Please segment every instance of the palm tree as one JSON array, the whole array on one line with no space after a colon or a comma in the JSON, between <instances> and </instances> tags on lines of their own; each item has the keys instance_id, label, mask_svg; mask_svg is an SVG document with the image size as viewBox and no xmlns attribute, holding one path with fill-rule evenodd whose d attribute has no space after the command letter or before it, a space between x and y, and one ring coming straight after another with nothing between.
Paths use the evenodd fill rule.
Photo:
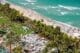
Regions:
<instances>
[{"instance_id":1,"label":"palm tree","mask_svg":"<svg viewBox=\"0 0 80 53\"><path fill-rule=\"evenodd\" d=\"M10 53L12 53L12 44L17 44L20 40L19 36L18 35L14 35L16 34L12 31L10 31L6 36L6 44L9 45Z\"/></svg>"}]
</instances>

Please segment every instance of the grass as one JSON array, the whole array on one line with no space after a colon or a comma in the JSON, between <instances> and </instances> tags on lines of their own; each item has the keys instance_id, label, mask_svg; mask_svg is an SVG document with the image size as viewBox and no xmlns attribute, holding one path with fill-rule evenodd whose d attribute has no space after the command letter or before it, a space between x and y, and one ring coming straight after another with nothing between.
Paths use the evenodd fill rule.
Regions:
<instances>
[{"instance_id":1,"label":"grass","mask_svg":"<svg viewBox=\"0 0 80 53\"><path fill-rule=\"evenodd\" d=\"M14 32L16 32L17 35L24 34L22 35L28 34L32 32L32 30L28 29L23 29L23 28L22 24L14 23L12 23L11 27Z\"/></svg>"},{"instance_id":2,"label":"grass","mask_svg":"<svg viewBox=\"0 0 80 53\"><path fill-rule=\"evenodd\" d=\"M22 24L13 22L11 23L9 19L5 17L0 16L0 25L5 24L10 25L7 27L10 27L12 31L14 31L17 35L21 35L22 33L22 35L29 34L33 31L30 29L23 29L23 25Z\"/></svg>"},{"instance_id":3,"label":"grass","mask_svg":"<svg viewBox=\"0 0 80 53\"><path fill-rule=\"evenodd\" d=\"M0 24L5 24L9 23L9 19L5 17L0 16Z\"/></svg>"}]
</instances>

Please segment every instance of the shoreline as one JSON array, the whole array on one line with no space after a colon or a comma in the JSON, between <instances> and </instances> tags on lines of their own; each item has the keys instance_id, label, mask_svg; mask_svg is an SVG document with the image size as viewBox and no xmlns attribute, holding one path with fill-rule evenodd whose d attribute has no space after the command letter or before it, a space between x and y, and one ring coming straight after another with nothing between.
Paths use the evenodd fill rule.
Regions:
<instances>
[{"instance_id":1,"label":"shoreline","mask_svg":"<svg viewBox=\"0 0 80 53\"><path fill-rule=\"evenodd\" d=\"M52 20L46 17L41 15L33 10L19 6L15 4L8 2L10 4L10 8L14 8L15 9L21 13L23 14L23 16L27 17L32 20L38 20L36 21L40 20L38 21L43 20L43 23L47 25L52 25L54 27L59 26L61 29L61 31L67 33L68 35L72 35L72 37L78 37L76 38L80 37L80 29L78 28L65 23L54 20Z\"/></svg>"}]
</instances>

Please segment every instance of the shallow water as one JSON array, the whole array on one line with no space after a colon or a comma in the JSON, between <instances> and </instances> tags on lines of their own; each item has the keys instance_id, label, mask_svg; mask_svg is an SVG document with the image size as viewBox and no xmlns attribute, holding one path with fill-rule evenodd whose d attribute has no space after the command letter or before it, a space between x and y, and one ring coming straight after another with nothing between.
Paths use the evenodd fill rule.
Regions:
<instances>
[{"instance_id":1,"label":"shallow water","mask_svg":"<svg viewBox=\"0 0 80 53\"><path fill-rule=\"evenodd\" d=\"M8 1L21 6L27 8L29 8L36 11L42 15L43 15L52 19L54 19L58 21L59 21L72 25L80 28L80 0L8 0Z\"/></svg>"}]
</instances>

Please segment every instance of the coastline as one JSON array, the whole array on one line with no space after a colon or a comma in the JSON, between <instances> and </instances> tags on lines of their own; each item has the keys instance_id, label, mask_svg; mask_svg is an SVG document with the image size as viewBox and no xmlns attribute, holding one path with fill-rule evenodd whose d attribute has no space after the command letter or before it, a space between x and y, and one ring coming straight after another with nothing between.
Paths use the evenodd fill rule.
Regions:
<instances>
[{"instance_id":1,"label":"coastline","mask_svg":"<svg viewBox=\"0 0 80 53\"><path fill-rule=\"evenodd\" d=\"M32 20L42 20L43 18L43 23L47 25L51 25L55 27L58 26L61 28L61 31L66 33L70 35L72 35L72 37L79 37L80 35L80 29L76 27L69 25L65 23L60 22L55 20L52 20L44 16L43 16L36 12L32 10L27 8L27 9L24 8L9 2L7 3L9 3L11 8L13 8L17 10L21 13L23 14L23 16L30 18Z\"/></svg>"}]
</instances>

